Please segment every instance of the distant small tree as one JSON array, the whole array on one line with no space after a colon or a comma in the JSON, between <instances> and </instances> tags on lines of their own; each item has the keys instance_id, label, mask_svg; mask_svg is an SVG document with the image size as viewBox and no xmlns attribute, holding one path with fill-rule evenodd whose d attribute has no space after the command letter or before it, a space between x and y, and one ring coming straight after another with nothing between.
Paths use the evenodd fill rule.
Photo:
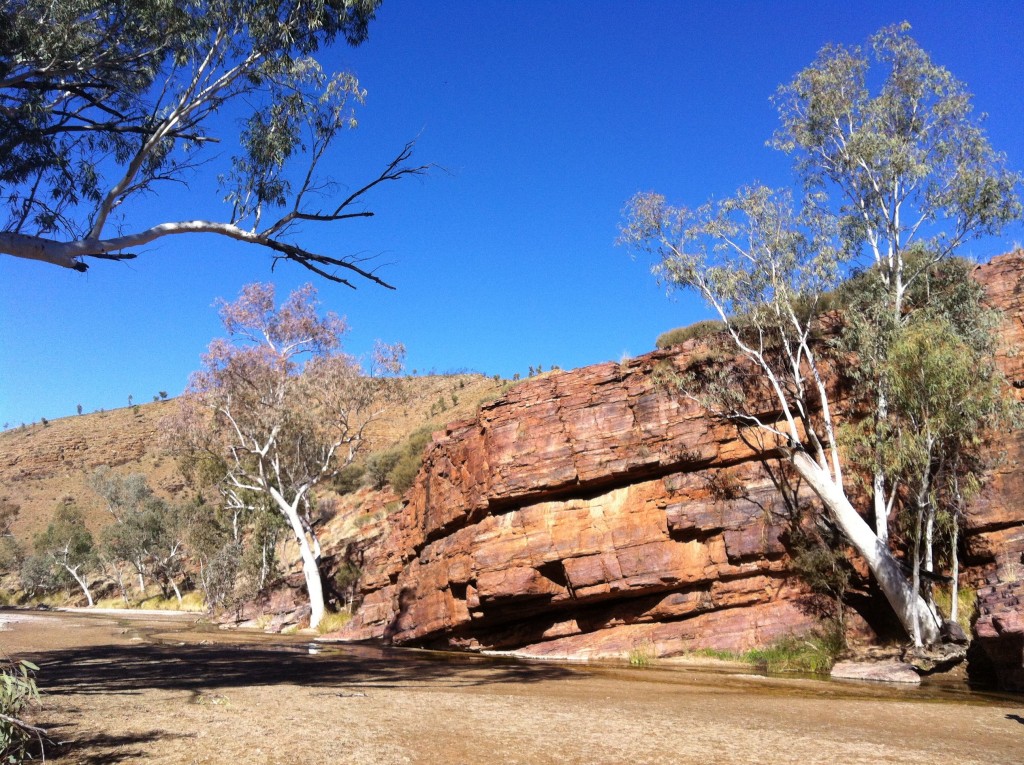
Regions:
<instances>
[{"instance_id":1,"label":"distant small tree","mask_svg":"<svg viewBox=\"0 0 1024 765\"><path fill-rule=\"evenodd\" d=\"M94 605L92 595L88 585L88 575L94 570L98 561L92 535L86 527L83 514L76 506L70 503L62 502L58 506L46 530L37 536L34 541L34 549L37 557L59 572L66 572L82 590L86 597L89 606Z\"/></svg>"},{"instance_id":2,"label":"distant small tree","mask_svg":"<svg viewBox=\"0 0 1024 765\"><path fill-rule=\"evenodd\" d=\"M402 455L398 449L391 449L372 453L366 458L365 477L371 489L380 490L387 486L390 474L400 460Z\"/></svg>"},{"instance_id":3,"label":"distant small tree","mask_svg":"<svg viewBox=\"0 0 1024 765\"><path fill-rule=\"evenodd\" d=\"M115 522L105 526L101 534L101 548L104 557L115 570L115 579L121 582L120 565L127 562L135 571L140 595L144 595L148 570L147 557L147 543L139 523L129 522L138 516L153 497L145 475L138 473L123 475L114 472L107 466L101 466L87 476L87 485L104 500L108 512ZM122 596L126 595L122 587Z\"/></svg>"},{"instance_id":4,"label":"distant small tree","mask_svg":"<svg viewBox=\"0 0 1024 765\"><path fill-rule=\"evenodd\" d=\"M119 571L122 564L126 563L135 568L140 584L140 593L145 594L144 577L148 573L161 588L165 598L173 593L180 605L182 598L179 582L184 573L186 531L180 507L149 495L140 506L121 515L118 521L105 527L101 536L101 546L105 559Z\"/></svg>"},{"instance_id":5,"label":"distant small tree","mask_svg":"<svg viewBox=\"0 0 1024 765\"><path fill-rule=\"evenodd\" d=\"M226 607L232 604L242 550L242 543L234 539L230 526L216 510L199 500L182 508L185 532L192 563L197 569L196 574L197 583L203 594L208 607L214 609Z\"/></svg>"},{"instance_id":6,"label":"distant small tree","mask_svg":"<svg viewBox=\"0 0 1024 765\"><path fill-rule=\"evenodd\" d=\"M219 485L228 509L253 510L255 497L265 497L288 525L298 546L311 607L311 627L316 627L324 613L324 590L318 564L321 548L313 525L311 490L353 461L362 449L367 428L398 396L402 387L394 376L401 368L403 346L377 345L369 371L364 371L355 359L341 352L341 339L346 329L344 321L334 314L318 316L316 292L310 284L296 291L279 307L275 307L273 286L256 284L245 287L237 301L221 304L221 317L229 338L214 341L204 357L204 369L193 376L176 416L164 425L178 453L212 455L223 464L226 473Z\"/></svg>"},{"instance_id":7,"label":"distant small tree","mask_svg":"<svg viewBox=\"0 0 1024 765\"><path fill-rule=\"evenodd\" d=\"M21 548L14 536L12 527L20 512L21 507L4 496L0 501L0 574L17 572L21 565L24 556Z\"/></svg>"}]
</instances>

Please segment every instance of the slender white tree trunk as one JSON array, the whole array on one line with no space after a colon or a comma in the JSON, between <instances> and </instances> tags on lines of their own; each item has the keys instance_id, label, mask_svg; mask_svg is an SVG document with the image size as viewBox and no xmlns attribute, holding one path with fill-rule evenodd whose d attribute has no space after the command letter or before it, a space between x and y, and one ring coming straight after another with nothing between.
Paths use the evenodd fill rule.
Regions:
<instances>
[{"instance_id":1,"label":"slender white tree trunk","mask_svg":"<svg viewBox=\"0 0 1024 765\"><path fill-rule=\"evenodd\" d=\"M876 535L882 543L888 542L888 520L887 505L885 497L885 485L884 474L880 470L875 473L873 480L875 527L875 531Z\"/></svg>"},{"instance_id":2,"label":"slender white tree trunk","mask_svg":"<svg viewBox=\"0 0 1024 765\"><path fill-rule=\"evenodd\" d=\"M925 546L924 551L925 555L924 562L924 570L929 573L934 573L934 536L935 510L933 505L929 503L927 510L925 522Z\"/></svg>"},{"instance_id":3,"label":"slender white tree trunk","mask_svg":"<svg viewBox=\"0 0 1024 765\"><path fill-rule=\"evenodd\" d=\"M140 560L136 560L134 564L137 571L140 595L140 599L145 599L146 593L144 575L144 565Z\"/></svg>"},{"instance_id":4,"label":"slender white tree trunk","mask_svg":"<svg viewBox=\"0 0 1024 765\"><path fill-rule=\"evenodd\" d=\"M888 543L888 510L885 493L885 473L877 466L873 478L873 495L876 535L883 544ZM887 401L884 391L879 388L876 410L876 417L879 422L883 422L887 417ZM876 432L876 442L875 446L876 458L876 463L880 463L880 457L881 445L879 437Z\"/></svg>"},{"instance_id":5,"label":"slender white tree trunk","mask_svg":"<svg viewBox=\"0 0 1024 765\"><path fill-rule=\"evenodd\" d=\"M168 580L170 583L176 597L178 604L179 608L181 608L183 604L183 600L182 595L179 588L173 578L173 577L168 576Z\"/></svg>"},{"instance_id":6,"label":"slender white tree trunk","mask_svg":"<svg viewBox=\"0 0 1024 765\"><path fill-rule=\"evenodd\" d=\"M911 587L914 593L920 593L921 589L920 584L922 533L924 509L922 498L919 494L916 510L912 550L912 570ZM922 639L919 622L915 621L913 634L915 646L922 646Z\"/></svg>"},{"instance_id":7,"label":"slender white tree trunk","mask_svg":"<svg viewBox=\"0 0 1024 765\"><path fill-rule=\"evenodd\" d=\"M94 603L91 593L86 582L83 577L78 574L77 568L66 565L63 567L72 575L86 596L88 607L92 607Z\"/></svg>"},{"instance_id":8,"label":"slender white tree trunk","mask_svg":"<svg viewBox=\"0 0 1024 765\"><path fill-rule=\"evenodd\" d=\"M951 546L951 578L952 576L951 593L950 620L954 622L958 621L959 572L958 541L959 519L958 515L954 515L952 531Z\"/></svg>"},{"instance_id":9,"label":"slender white tree trunk","mask_svg":"<svg viewBox=\"0 0 1024 765\"><path fill-rule=\"evenodd\" d=\"M938 626L926 603L911 587L897 560L851 504L842 489L835 484L830 475L805 452L795 450L791 459L796 470L818 496L832 515L843 534L867 563L870 570L907 633L913 637L919 629L920 639L926 643L935 643L939 638Z\"/></svg>"},{"instance_id":10,"label":"slender white tree trunk","mask_svg":"<svg viewBox=\"0 0 1024 765\"><path fill-rule=\"evenodd\" d=\"M270 493L290 525L299 547L304 577L309 597L311 610L310 621L310 628L316 629L323 617L325 610L324 594L317 559L304 528L297 507L300 500L297 499L294 506L286 501L279 492L271 487Z\"/></svg>"}]
</instances>

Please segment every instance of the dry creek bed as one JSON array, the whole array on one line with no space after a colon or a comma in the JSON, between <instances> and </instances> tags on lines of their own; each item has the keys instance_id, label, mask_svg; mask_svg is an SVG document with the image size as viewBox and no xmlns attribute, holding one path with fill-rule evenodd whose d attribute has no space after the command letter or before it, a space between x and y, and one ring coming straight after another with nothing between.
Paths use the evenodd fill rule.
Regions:
<instances>
[{"instance_id":1,"label":"dry creek bed","mask_svg":"<svg viewBox=\"0 0 1024 765\"><path fill-rule=\"evenodd\" d=\"M721 763L822 764L991 763L1024 763L1024 698L976 694L933 687L907 688L761 676L694 667L627 668L553 665L360 646L321 648L302 638L226 632L194 624L194 617L0 611L0 648L13 658L30 658L39 665L43 705L32 718L64 743L46 761L56 763L277 764L306 763L487 765Z\"/></svg>"}]
</instances>

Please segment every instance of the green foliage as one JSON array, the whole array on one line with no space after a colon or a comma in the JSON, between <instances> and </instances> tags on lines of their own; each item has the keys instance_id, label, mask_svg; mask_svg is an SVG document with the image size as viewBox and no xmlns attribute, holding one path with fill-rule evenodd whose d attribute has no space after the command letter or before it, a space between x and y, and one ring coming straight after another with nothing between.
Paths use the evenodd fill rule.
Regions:
<instances>
[{"instance_id":1,"label":"green foliage","mask_svg":"<svg viewBox=\"0 0 1024 765\"><path fill-rule=\"evenodd\" d=\"M243 600L254 599L263 593L281 573L280 563L276 553L278 541L286 530L284 519L270 507L264 506L251 513L248 519L248 531L242 543L242 555L238 570L241 589L236 595Z\"/></svg>"},{"instance_id":2,"label":"green foliage","mask_svg":"<svg viewBox=\"0 0 1024 765\"><path fill-rule=\"evenodd\" d=\"M428 425L413 432L403 444L393 449L372 453L367 457L365 467L365 476L369 486L374 489L379 490L389 485L400 494L408 490L412 485L421 465L423 452L431 437L432 430Z\"/></svg>"},{"instance_id":3,"label":"green foliage","mask_svg":"<svg viewBox=\"0 0 1024 765\"><path fill-rule=\"evenodd\" d=\"M735 652L722 649L706 648L700 648L691 652L692 655L710 658L720 661L728 661L733 662L744 661L743 657Z\"/></svg>"},{"instance_id":4,"label":"green foliage","mask_svg":"<svg viewBox=\"0 0 1024 765\"><path fill-rule=\"evenodd\" d=\"M692 339L703 339L721 334L726 328L725 323L719 320L702 320L690 325L673 329L660 335L656 341L656 348L662 349L681 344Z\"/></svg>"},{"instance_id":5,"label":"green foliage","mask_svg":"<svg viewBox=\"0 0 1024 765\"><path fill-rule=\"evenodd\" d=\"M373 453L367 456L365 473L369 486L374 489L380 490L387 486L390 473L398 463L402 456L401 452L397 448Z\"/></svg>"},{"instance_id":6,"label":"green foliage","mask_svg":"<svg viewBox=\"0 0 1024 765\"><path fill-rule=\"evenodd\" d=\"M655 652L653 644L649 641L643 641L629 650L627 657L630 666L639 667L649 667L655 659Z\"/></svg>"},{"instance_id":7,"label":"green foliage","mask_svg":"<svg viewBox=\"0 0 1024 765\"><path fill-rule=\"evenodd\" d=\"M137 512L152 495L152 491L148 485L146 476L140 473L124 475L112 471L107 465L99 467L88 476L87 481L88 487L105 501L108 512L116 519L127 513Z\"/></svg>"},{"instance_id":8,"label":"green foliage","mask_svg":"<svg viewBox=\"0 0 1024 765\"><path fill-rule=\"evenodd\" d=\"M951 559L956 553L954 540L967 503L979 492L992 459L990 450L983 448L987 439L1019 423L1019 411L995 362L997 316L984 305L981 286L970 277L971 263L951 258L931 265L911 261L917 268L917 278L907 286L900 313L895 314L874 296L886 289L878 269L859 276L838 346L842 352L856 354L861 362L849 371L856 395L869 404L884 395L885 410L868 406L866 418L842 427L841 439L863 487L878 470L884 473L895 507L895 520L913 562L923 556L923 524L936 523L939 558Z\"/></svg>"},{"instance_id":9,"label":"green foliage","mask_svg":"<svg viewBox=\"0 0 1024 765\"><path fill-rule=\"evenodd\" d=\"M353 462L339 470L332 482L332 488L340 494L347 494L356 491L362 484L367 471L366 466L360 462Z\"/></svg>"},{"instance_id":10,"label":"green foliage","mask_svg":"<svg viewBox=\"0 0 1024 765\"><path fill-rule=\"evenodd\" d=\"M794 544L792 559L792 569L812 591L830 596L841 603L850 581L851 569L841 544L836 542L830 544L811 541L811 537L804 537Z\"/></svg>"},{"instance_id":11,"label":"green foliage","mask_svg":"<svg viewBox=\"0 0 1024 765\"><path fill-rule=\"evenodd\" d=\"M760 439L766 453L780 445L804 478L825 489L818 491L834 520L864 556L905 627L917 641L935 629L917 592L921 541L941 518L923 510L944 493L955 509L978 484L977 446L1002 409L991 357L991 337L965 272L950 260L964 241L997 232L1020 215L1019 175L1006 169L1005 159L990 146L963 85L929 58L900 24L882 29L870 39L868 49L829 45L775 97L781 123L771 145L792 156L802 187L798 205L794 193L752 186L723 201L692 209L670 205L660 193L639 193L629 203L620 241L656 258L654 272L670 287L694 290L728 327L738 355L736 362L691 369L677 381L686 394ZM840 448L827 379L834 369L849 369L868 417L861 425L848 425ZM912 501L916 511L910 542L915 573L904 581L888 543L887 504ZM852 457L876 510L875 540L870 540L844 489L844 461ZM851 317L846 347L829 361L821 340L822 314L846 303ZM835 566L809 547L803 558L810 577ZM865 261L874 263L849 289L837 288L844 276ZM817 583L833 590L839 582Z\"/></svg>"},{"instance_id":12,"label":"green foliage","mask_svg":"<svg viewBox=\"0 0 1024 765\"><path fill-rule=\"evenodd\" d=\"M12 526L20 512L20 506L6 497L1 497L0 502L0 574L16 572L20 567L24 554L12 533Z\"/></svg>"},{"instance_id":13,"label":"green foliage","mask_svg":"<svg viewBox=\"0 0 1024 765\"><path fill-rule=\"evenodd\" d=\"M36 554L24 556L20 565L19 575L22 588L30 597L52 593L64 587L68 578L63 570L54 568L48 556Z\"/></svg>"},{"instance_id":14,"label":"green foliage","mask_svg":"<svg viewBox=\"0 0 1024 765\"><path fill-rule=\"evenodd\" d=\"M20 568L24 557L24 552L16 540L11 536L0 537L0 575L17 572Z\"/></svg>"},{"instance_id":15,"label":"green foliage","mask_svg":"<svg viewBox=\"0 0 1024 765\"><path fill-rule=\"evenodd\" d=\"M317 627L317 631L321 634L326 634L339 631L345 627L352 619L352 614L346 611L340 612L326 612Z\"/></svg>"},{"instance_id":16,"label":"green foliage","mask_svg":"<svg viewBox=\"0 0 1024 765\"><path fill-rule=\"evenodd\" d=\"M827 630L811 632L803 636L787 636L768 646L750 650L743 654L743 659L769 672L792 672L818 674L827 674L831 669L837 657L846 646L841 629L832 628Z\"/></svg>"},{"instance_id":17,"label":"green foliage","mask_svg":"<svg viewBox=\"0 0 1024 765\"><path fill-rule=\"evenodd\" d=\"M422 464L424 451L432 436L432 429L428 427L419 429L410 435L405 444L401 447L399 458L388 473L388 482L397 493L403 494L411 487Z\"/></svg>"},{"instance_id":18,"label":"green foliage","mask_svg":"<svg viewBox=\"0 0 1024 765\"><path fill-rule=\"evenodd\" d=\"M830 45L821 50L815 62L778 91L775 101L782 122L771 145L792 156L807 189L822 190L851 202L836 211L847 252L863 246L893 247L890 258L877 258L898 291L903 278L903 255L919 251L939 261L966 239L995 232L1021 214L1016 189L1020 176L1005 169L1005 159L991 148L979 119L972 114L971 95L947 69L934 63L910 36L908 23L883 28L870 39L867 48Z\"/></svg>"},{"instance_id":19,"label":"green foliage","mask_svg":"<svg viewBox=\"0 0 1024 765\"><path fill-rule=\"evenodd\" d=\"M34 675L39 670L36 665L28 661L8 662L0 672L0 746L0 761L13 764L20 763L33 758L37 744L41 744L41 731L29 727L20 719L25 711L40 699Z\"/></svg>"},{"instance_id":20,"label":"green foliage","mask_svg":"<svg viewBox=\"0 0 1024 765\"><path fill-rule=\"evenodd\" d=\"M413 147L408 143L374 180L323 204L324 192L343 186L323 173L338 135L356 126L354 107L364 103L366 92L350 72L327 73L315 56L340 38L355 46L364 41L380 0L251 0L197 3L190 0L140 0L99 3L94 0L21 0L0 6L0 186L5 210L0 213L0 251L85 272L85 258L132 259L136 245L194 230L232 238L272 250L275 258L290 260L332 281L350 283L337 273L342 268L381 285L386 283L359 265L359 259L311 252L293 241L297 221L320 224L373 215L357 205L378 184L427 171L407 164ZM226 204L222 215L189 214L186 220L205 219L201 225L171 221L146 229L127 229L133 202L171 182L185 182L196 167L219 162L221 192L209 200ZM213 149L224 141L238 148L234 154Z\"/></svg>"},{"instance_id":21,"label":"green foliage","mask_svg":"<svg viewBox=\"0 0 1024 765\"><path fill-rule=\"evenodd\" d=\"M967 635L971 634L972 625L977 615L978 610L977 591L968 587L960 587L957 594L958 598L958 615L957 622ZM952 611L952 588L947 586L934 588L933 597L935 604L943 615L948 618Z\"/></svg>"},{"instance_id":22,"label":"green foliage","mask_svg":"<svg viewBox=\"0 0 1024 765\"><path fill-rule=\"evenodd\" d=\"M346 559L338 566L334 576L334 585L340 591L344 592L349 590L357 583L361 573L361 569L353 561Z\"/></svg>"},{"instance_id":23,"label":"green foliage","mask_svg":"<svg viewBox=\"0 0 1024 765\"><path fill-rule=\"evenodd\" d=\"M237 604L236 587L243 550L241 543L227 541L224 545L208 556L202 564L199 579L208 606L213 610L231 608Z\"/></svg>"},{"instance_id":24,"label":"green foliage","mask_svg":"<svg viewBox=\"0 0 1024 765\"><path fill-rule=\"evenodd\" d=\"M69 585L74 579L91 601L85 578L99 564L93 538L86 526L82 512L73 503L63 502L58 505L46 530L35 537L33 545L35 554L32 558L37 569L33 574L36 578L36 587L44 591L53 590L53 584L58 582L63 585ZM44 561L50 568L50 577L43 576L41 570Z\"/></svg>"}]
</instances>

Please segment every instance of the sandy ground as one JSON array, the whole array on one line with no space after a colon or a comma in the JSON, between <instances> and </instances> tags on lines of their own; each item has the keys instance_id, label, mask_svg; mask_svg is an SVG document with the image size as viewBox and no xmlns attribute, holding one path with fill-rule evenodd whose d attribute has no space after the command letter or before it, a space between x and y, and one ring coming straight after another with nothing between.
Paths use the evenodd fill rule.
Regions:
<instances>
[{"instance_id":1,"label":"sandy ground","mask_svg":"<svg viewBox=\"0 0 1024 765\"><path fill-rule=\"evenodd\" d=\"M277 764L306 763L518 764L777 763L959 763L1024 763L1024 698L990 697L927 688L898 690L880 686L740 675L690 668L599 668L523 663L361 647L319 650L302 637L274 638L193 628L194 617L134 617L1 611L0 646L12 657L30 657L39 664L44 706L33 717L63 743L47 760L57 763Z\"/></svg>"}]
</instances>

